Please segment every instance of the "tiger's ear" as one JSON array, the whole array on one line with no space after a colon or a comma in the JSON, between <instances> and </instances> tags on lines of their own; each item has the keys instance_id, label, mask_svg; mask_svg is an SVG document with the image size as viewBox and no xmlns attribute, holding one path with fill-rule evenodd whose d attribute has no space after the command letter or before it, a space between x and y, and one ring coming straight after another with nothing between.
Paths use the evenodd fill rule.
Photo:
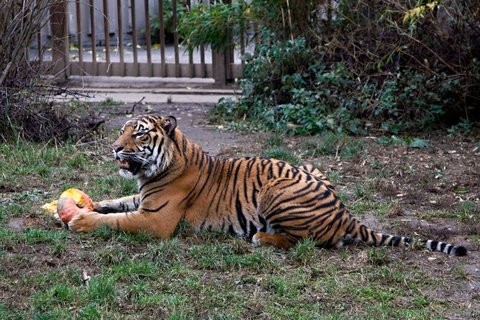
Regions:
<instances>
[{"instance_id":1,"label":"tiger's ear","mask_svg":"<svg viewBox=\"0 0 480 320\"><path fill-rule=\"evenodd\" d=\"M173 116L168 116L163 118L162 128L164 129L168 136L170 136L173 134L174 130L177 126L177 121L175 117Z\"/></svg>"}]
</instances>

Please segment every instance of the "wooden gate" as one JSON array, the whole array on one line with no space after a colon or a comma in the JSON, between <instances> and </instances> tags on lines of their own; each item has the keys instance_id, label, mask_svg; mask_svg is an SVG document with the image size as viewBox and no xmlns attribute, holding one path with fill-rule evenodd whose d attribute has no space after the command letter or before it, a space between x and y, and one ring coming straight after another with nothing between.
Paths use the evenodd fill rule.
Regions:
<instances>
[{"instance_id":1,"label":"wooden gate","mask_svg":"<svg viewBox=\"0 0 480 320\"><path fill-rule=\"evenodd\" d=\"M197 78L214 78L216 84L222 85L240 76L242 71L242 64L237 57L245 52L245 43L239 44L240 52L216 52L204 46L192 52L187 52L181 48L179 36L176 30L179 14L191 6L209 0L188 0L184 1L166 0L57 0L52 2L50 13L50 21L38 35L35 57L44 65L49 67L50 73L61 79L67 79L70 75L109 76L176 77ZM46 50L49 45L52 51Z\"/></svg>"}]
</instances>

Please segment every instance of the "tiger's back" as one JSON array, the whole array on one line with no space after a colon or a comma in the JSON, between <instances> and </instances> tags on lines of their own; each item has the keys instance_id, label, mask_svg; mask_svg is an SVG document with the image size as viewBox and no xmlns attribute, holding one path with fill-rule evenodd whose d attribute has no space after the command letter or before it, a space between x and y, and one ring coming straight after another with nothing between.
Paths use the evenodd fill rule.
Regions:
<instances>
[{"instance_id":1,"label":"tiger's back","mask_svg":"<svg viewBox=\"0 0 480 320\"><path fill-rule=\"evenodd\" d=\"M199 174L191 189L179 203L186 206L186 213L185 217L198 231L209 231L213 230L228 232L240 236L244 236L250 239L259 230L268 230L269 226L266 220L258 214L259 196L261 191L269 182L279 178L285 178L297 180L316 181L326 186L331 192L335 193L335 189L320 171L312 166L308 165L297 167L280 160L259 158L218 159L204 155L205 159L191 164ZM191 148L199 148L195 144ZM191 153L202 151L199 149Z\"/></svg>"}]
</instances>

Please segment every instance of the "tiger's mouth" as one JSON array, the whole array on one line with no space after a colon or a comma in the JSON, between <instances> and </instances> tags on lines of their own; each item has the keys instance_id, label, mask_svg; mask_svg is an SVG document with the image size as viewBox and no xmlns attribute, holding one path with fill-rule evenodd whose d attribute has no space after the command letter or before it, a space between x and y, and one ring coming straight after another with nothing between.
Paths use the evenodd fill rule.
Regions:
<instances>
[{"instance_id":1,"label":"tiger's mouth","mask_svg":"<svg viewBox=\"0 0 480 320\"><path fill-rule=\"evenodd\" d=\"M130 164L127 160L117 159L117 161L120 167L120 169L129 170L131 166Z\"/></svg>"},{"instance_id":2,"label":"tiger's mouth","mask_svg":"<svg viewBox=\"0 0 480 320\"><path fill-rule=\"evenodd\" d=\"M123 170L133 173L131 174L136 174L139 170L141 167L141 163L133 161L134 160L129 159L125 159L117 158L117 163L118 163L121 170Z\"/></svg>"}]
</instances>

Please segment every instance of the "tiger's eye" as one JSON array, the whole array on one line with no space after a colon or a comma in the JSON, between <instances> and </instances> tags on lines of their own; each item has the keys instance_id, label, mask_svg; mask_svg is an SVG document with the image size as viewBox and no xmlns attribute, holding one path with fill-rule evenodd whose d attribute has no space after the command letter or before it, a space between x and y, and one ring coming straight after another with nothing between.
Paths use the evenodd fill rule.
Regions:
<instances>
[{"instance_id":1,"label":"tiger's eye","mask_svg":"<svg viewBox=\"0 0 480 320\"><path fill-rule=\"evenodd\" d=\"M132 135L137 138L141 137L146 133L143 131L139 131L141 132L137 132Z\"/></svg>"}]
</instances>

